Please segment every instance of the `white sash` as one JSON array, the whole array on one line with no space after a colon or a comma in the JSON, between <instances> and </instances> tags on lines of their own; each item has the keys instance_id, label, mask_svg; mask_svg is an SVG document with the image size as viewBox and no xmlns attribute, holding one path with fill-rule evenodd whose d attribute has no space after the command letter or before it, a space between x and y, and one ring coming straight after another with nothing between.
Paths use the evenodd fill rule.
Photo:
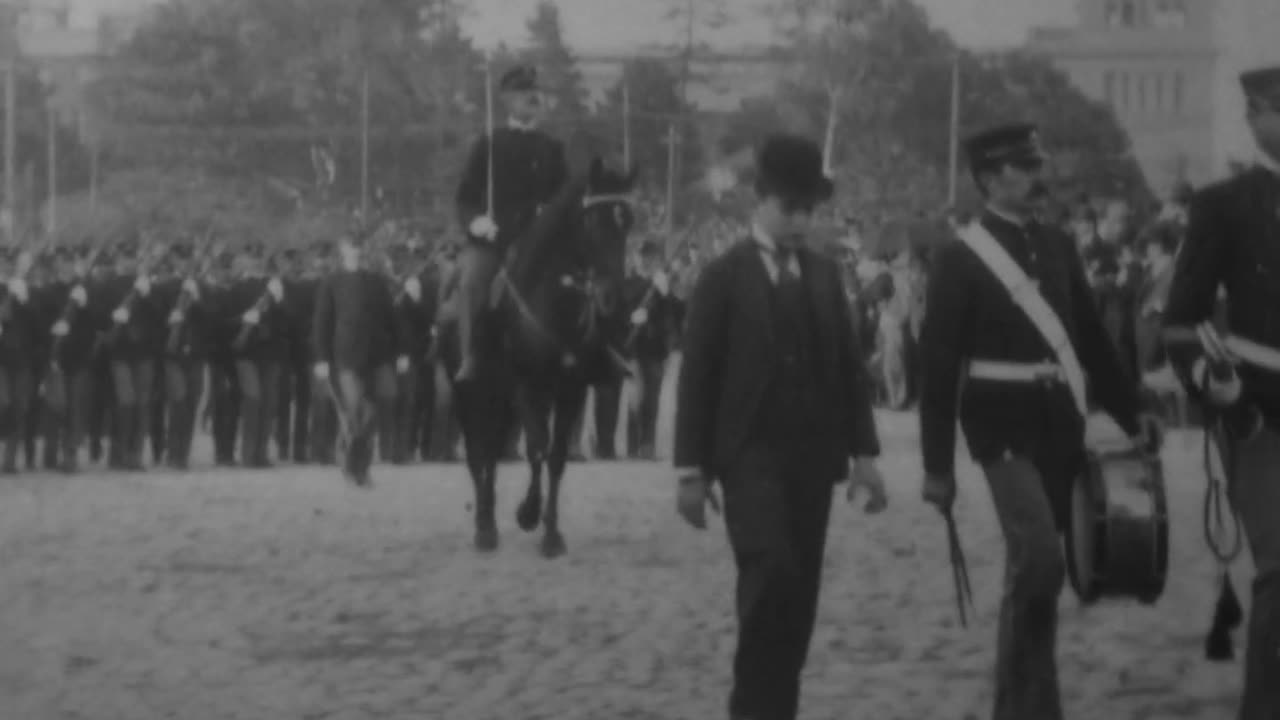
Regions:
<instances>
[{"instance_id":1,"label":"white sash","mask_svg":"<svg viewBox=\"0 0 1280 720\"><path fill-rule=\"evenodd\" d=\"M1086 384L1084 371L1060 318L1039 292L1037 285L978 221L958 230L959 239L965 243L1008 291L1013 301L1025 314L1055 354L1081 417L1087 417Z\"/></svg>"}]
</instances>

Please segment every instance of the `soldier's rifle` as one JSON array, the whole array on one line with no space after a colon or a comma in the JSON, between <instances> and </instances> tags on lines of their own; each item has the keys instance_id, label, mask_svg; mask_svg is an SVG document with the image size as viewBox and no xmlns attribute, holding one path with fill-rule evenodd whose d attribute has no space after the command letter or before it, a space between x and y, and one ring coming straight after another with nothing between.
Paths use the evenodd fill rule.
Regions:
<instances>
[{"instance_id":1,"label":"soldier's rifle","mask_svg":"<svg viewBox=\"0 0 1280 720\"><path fill-rule=\"evenodd\" d=\"M111 326L104 335L99 335L96 351L104 347L114 347L118 344L121 334L132 318L136 303L143 296L140 287L144 279L150 284L152 270L157 261L155 249L157 245L153 237L149 235L144 235L144 241L139 253L140 262L133 285L113 313Z\"/></svg>"},{"instance_id":2,"label":"soldier's rifle","mask_svg":"<svg viewBox=\"0 0 1280 720\"><path fill-rule=\"evenodd\" d=\"M233 341L233 348L238 352L243 351L266 314L276 302L276 294L283 294L283 286L281 278L277 275L273 275L268 280L262 292L248 311L241 316L239 330Z\"/></svg>"},{"instance_id":3,"label":"soldier's rifle","mask_svg":"<svg viewBox=\"0 0 1280 720\"><path fill-rule=\"evenodd\" d=\"M635 312L644 312L644 318L639 322L632 322L631 327L624 345L624 350L629 354L637 340L642 329L647 323L647 317L649 309L659 291L652 280ZM672 291L669 284L671 271L676 259L686 252L695 238L695 228L691 227L685 233L675 252L670 254L664 261L660 272L668 278L668 285L667 292Z\"/></svg>"},{"instance_id":4,"label":"soldier's rifle","mask_svg":"<svg viewBox=\"0 0 1280 720\"><path fill-rule=\"evenodd\" d=\"M87 304L87 294L81 299L77 299L86 292L84 284L90 271L95 265L105 246L105 242L98 242L85 260L77 264L69 293L51 329L53 336L50 357L50 373L61 375L62 371L59 360L63 343L70 330L70 325L79 310Z\"/></svg>"},{"instance_id":5,"label":"soldier's rifle","mask_svg":"<svg viewBox=\"0 0 1280 720\"><path fill-rule=\"evenodd\" d=\"M208 233L201 245L201 254L191 263L191 269L184 277L174 308L169 317L165 351L168 356L177 355L182 345L182 341L186 333L191 308L197 300L197 293L192 291L199 279L207 274L209 267L218 250L209 241Z\"/></svg>"}]
</instances>

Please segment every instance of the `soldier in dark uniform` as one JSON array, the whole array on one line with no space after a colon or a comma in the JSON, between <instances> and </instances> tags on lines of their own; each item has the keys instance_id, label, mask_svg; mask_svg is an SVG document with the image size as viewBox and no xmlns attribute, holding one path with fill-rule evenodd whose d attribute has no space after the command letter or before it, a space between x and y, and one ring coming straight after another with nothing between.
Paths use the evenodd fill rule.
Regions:
<instances>
[{"instance_id":1,"label":"soldier in dark uniform","mask_svg":"<svg viewBox=\"0 0 1280 720\"><path fill-rule=\"evenodd\" d=\"M236 285L234 271L235 253L223 250L215 259L208 283L204 290L204 303L209 317L208 334L209 405L215 464L219 466L232 466L236 464L235 454L240 414L240 393L236 367L236 354L232 346L241 326L237 312Z\"/></svg>"},{"instance_id":2,"label":"soldier in dark uniform","mask_svg":"<svg viewBox=\"0 0 1280 720\"><path fill-rule=\"evenodd\" d=\"M368 486L377 416L375 398L384 395L388 386L394 394L396 370L408 367L408 356L397 356L399 346L393 296L384 275L363 266L361 240L350 236L339 245L340 267L323 282L317 295L312 340L315 377L330 387L329 397L338 404L337 412L341 413L339 447L341 451L344 477L359 486Z\"/></svg>"},{"instance_id":3,"label":"soldier in dark uniform","mask_svg":"<svg viewBox=\"0 0 1280 720\"><path fill-rule=\"evenodd\" d=\"M90 462L95 463L102 459L104 452L104 443L108 441L114 413L114 387L111 378L111 365L110 354L106 348L106 336L110 325L102 315L103 308L94 306L93 301L104 296L104 289L114 276L115 248L104 248L94 257L85 256L86 272L84 283L91 302L85 310L90 317L94 340L89 369L91 394L88 410L87 430Z\"/></svg>"},{"instance_id":4,"label":"soldier in dark uniform","mask_svg":"<svg viewBox=\"0 0 1280 720\"><path fill-rule=\"evenodd\" d=\"M149 426L151 401L156 373L157 344L164 325L164 316L152 297L153 282L149 270L139 262L139 249L135 244L120 248L113 277L102 285L99 297L91 297L91 306L98 314L98 328L106 334L105 350L109 355L115 403L113 409L111 450L109 464L112 468L137 471L143 469L143 444Z\"/></svg>"},{"instance_id":5,"label":"soldier in dark uniform","mask_svg":"<svg viewBox=\"0 0 1280 720\"><path fill-rule=\"evenodd\" d=\"M310 454L309 416L311 409L311 383L309 341L317 279L306 269L304 256L293 248L284 251L281 257L282 266L280 275L284 290L284 298L281 307L286 350L281 366L279 395L277 407L276 436L279 457L298 463L306 463Z\"/></svg>"},{"instance_id":6,"label":"soldier in dark uniform","mask_svg":"<svg viewBox=\"0 0 1280 720\"><path fill-rule=\"evenodd\" d=\"M389 459L397 463L406 463L413 460L425 443L420 439L428 430L431 404L434 398L434 378L430 370L433 339L432 330L436 312L436 299L425 262L424 249L414 261L415 269L421 266L421 271L408 276L396 291L395 305L401 345L400 354L408 357L408 368L397 376L398 389L390 431L393 435Z\"/></svg>"},{"instance_id":7,"label":"soldier in dark uniform","mask_svg":"<svg viewBox=\"0 0 1280 720\"><path fill-rule=\"evenodd\" d=\"M1247 119L1264 155L1260 165L1226 181L1202 189L1191 200L1186 239L1176 265L1164 315L1170 360L1191 394L1224 421L1226 436L1224 464L1234 469L1227 482L1230 499L1240 519L1255 566L1240 720L1272 720L1280 716L1280 521L1280 316L1280 183L1280 67L1247 72L1241 79L1248 102ZM1219 290L1226 289L1226 323L1220 331L1214 320Z\"/></svg>"},{"instance_id":8,"label":"soldier in dark uniform","mask_svg":"<svg viewBox=\"0 0 1280 720\"><path fill-rule=\"evenodd\" d=\"M633 457L653 458L655 451L658 403L666 362L671 351L679 320L678 301L671 293L670 280L663 266L664 259L661 246L656 242L645 242L640 251L640 267L637 275L630 278L624 291L633 333L632 351L638 372L640 396L635 415L629 424L628 453Z\"/></svg>"},{"instance_id":9,"label":"soldier in dark uniform","mask_svg":"<svg viewBox=\"0 0 1280 720\"><path fill-rule=\"evenodd\" d=\"M39 325L26 276L33 260L27 251L6 257L8 281L0 298L0 419L3 423L4 443L1 471L7 474L18 473L18 451L25 443L28 426L30 401L32 396L29 390L35 381L37 370L33 363L33 350L38 341L36 335L47 330Z\"/></svg>"},{"instance_id":10,"label":"soldier in dark uniform","mask_svg":"<svg viewBox=\"0 0 1280 720\"><path fill-rule=\"evenodd\" d=\"M316 361L313 345L315 309L318 295L336 266L333 257L335 253L333 243L323 242L315 245L311 250L307 275L307 295L298 312L306 312L305 353L309 383L308 441L307 446L309 462L328 465L334 463L338 429L338 420L334 404L330 400L332 393L328 380L322 380L315 377L313 371Z\"/></svg>"},{"instance_id":11,"label":"soldier in dark uniform","mask_svg":"<svg viewBox=\"0 0 1280 720\"><path fill-rule=\"evenodd\" d=\"M458 332L462 359L456 378L461 381L473 379L476 369L475 347L478 325L488 304L490 289L505 256L530 225L541 207L552 199L568 179L564 148L561 142L535 127L542 113L542 103L534 69L519 66L501 77L500 90L509 116L508 127L494 128L491 137L483 136L473 144L456 196L457 211L467 239L459 257Z\"/></svg>"},{"instance_id":12,"label":"soldier in dark uniform","mask_svg":"<svg viewBox=\"0 0 1280 720\"><path fill-rule=\"evenodd\" d=\"M690 302L676 412L675 463L679 473L678 510L694 527L705 527L704 510L714 481L723 486L725 521L738 572L736 593L738 632L729 709L733 719L796 720L799 705L800 679L816 617L833 484L853 474L856 483L882 486L874 459L880 452L866 377L843 292L839 268L833 260L805 246L815 207L832 196L833 184L824 174L821 148L807 139L778 134L767 139L759 153L753 233L704 268Z\"/></svg>"},{"instance_id":13,"label":"soldier in dark uniform","mask_svg":"<svg viewBox=\"0 0 1280 720\"><path fill-rule=\"evenodd\" d=\"M205 365L207 360L211 319L205 301L205 292L202 288L197 263L190 246L174 247L174 254L180 267L178 272L158 284L155 290L160 306L167 310L163 363L165 393L166 461L171 468L181 470L188 469L196 426L198 406L205 389Z\"/></svg>"},{"instance_id":14,"label":"soldier in dark uniform","mask_svg":"<svg viewBox=\"0 0 1280 720\"><path fill-rule=\"evenodd\" d=\"M56 444L42 441L48 437L53 414L48 402L46 381L49 375L53 342L52 328L61 310L60 304L67 290L58 273L61 252L57 249L45 249L39 256L30 276L31 303L34 321L41 331L34 334L36 345L32 353L34 373L32 386L26 443L28 469L35 469L36 450L40 450L40 466L47 470L56 469L59 464Z\"/></svg>"},{"instance_id":15,"label":"soldier in dark uniform","mask_svg":"<svg viewBox=\"0 0 1280 720\"><path fill-rule=\"evenodd\" d=\"M78 454L81 441L86 431L92 391L90 374L93 348L96 336L93 319L87 308L89 294L85 285L86 278L76 269L74 256L67 252L59 268L59 310L51 329L52 340L50 363L45 395L50 414L45 440L46 445L52 447L57 466L65 473L74 473L78 468ZM53 389L60 382L61 389Z\"/></svg>"},{"instance_id":16,"label":"soldier in dark uniform","mask_svg":"<svg viewBox=\"0 0 1280 720\"><path fill-rule=\"evenodd\" d=\"M1098 401L1124 430L1149 449L1156 445L1158 432L1145 416L1140 420L1137 382L1125 370L1102 324L1077 247L1068 235L1032 219L1047 190L1041 177L1045 160L1032 125L1013 125L980 133L965 143L972 174L988 207L977 223L961 230L1008 254L1036 288L1066 330L1065 354L1059 357L968 240L941 245L930 278L920 342L922 377L920 409L926 500L948 513L956 493L954 471L955 429L958 416L973 456L986 473L1007 546L1008 559L997 652L994 720L1054 720L1062 717L1055 655L1058 599L1064 580L1064 559L1060 538L1071 481L1085 463L1085 380L1072 370L1082 368Z\"/></svg>"},{"instance_id":17,"label":"soldier in dark uniform","mask_svg":"<svg viewBox=\"0 0 1280 720\"><path fill-rule=\"evenodd\" d=\"M284 298L284 288L281 279L268 275L262 246L254 244L243 257L242 273L231 289L228 320L237 326L231 348L234 359L239 396L240 436L240 458L242 467L261 469L270 467L269 442L275 422L275 410L281 366L287 351L286 319L281 308Z\"/></svg>"}]
</instances>

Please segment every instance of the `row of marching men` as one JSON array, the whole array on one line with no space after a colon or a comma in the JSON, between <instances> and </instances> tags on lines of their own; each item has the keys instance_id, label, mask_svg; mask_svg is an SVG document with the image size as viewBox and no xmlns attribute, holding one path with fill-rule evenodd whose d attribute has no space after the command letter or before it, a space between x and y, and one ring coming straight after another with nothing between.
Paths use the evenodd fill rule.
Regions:
<instances>
[{"instance_id":1,"label":"row of marching men","mask_svg":"<svg viewBox=\"0 0 1280 720\"><path fill-rule=\"evenodd\" d=\"M318 290L338 266L338 254L330 242L272 252L258 244L232 249L183 243L125 243L108 247L82 246L0 251L0 441L0 472L16 473L20 466L75 472L85 459L118 470L138 470L155 463L183 470L191 464L193 441L200 427L209 429L215 465L266 468L277 462L333 464L340 424L328 388L317 382L312 334ZM439 326L449 324L454 252L406 242L369 251L360 262L384 274L392 301L395 377L373 388L378 456L387 463L457 459L458 437L449 402L449 385L438 355ZM636 370L626 383L594 388L584 446L588 455L614 456L612 427L628 428L625 454L653 454L657 419L657 395L679 317L660 267L661 249L649 243L628 285L635 331L629 352ZM655 274L661 292L652 292Z\"/></svg>"}]
</instances>

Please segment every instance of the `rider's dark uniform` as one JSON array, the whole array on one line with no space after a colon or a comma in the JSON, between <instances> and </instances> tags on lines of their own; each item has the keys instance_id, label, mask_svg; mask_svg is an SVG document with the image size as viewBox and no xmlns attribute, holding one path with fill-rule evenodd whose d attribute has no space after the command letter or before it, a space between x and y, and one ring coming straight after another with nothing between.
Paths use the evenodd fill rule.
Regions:
<instances>
[{"instance_id":1,"label":"rider's dark uniform","mask_svg":"<svg viewBox=\"0 0 1280 720\"><path fill-rule=\"evenodd\" d=\"M488 293L505 254L529 226L542 206L548 203L566 182L568 174L563 144L540 129L512 125L494 129L491 138L482 135L473 145L456 196L457 210L467 241L459 257L458 327L462 361L458 374L459 379L469 379L475 371L476 322L487 303ZM520 67L507 72L500 81L500 89L504 94L537 92L536 74L532 68ZM472 236L471 226L476 219L489 214L498 231L494 240ZM491 181L493 198L488 197Z\"/></svg>"},{"instance_id":2,"label":"rider's dark uniform","mask_svg":"<svg viewBox=\"0 0 1280 720\"><path fill-rule=\"evenodd\" d=\"M1267 720L1280 717L1280 571L1280 481L1280 313L1280 156L1272 156L1269 163L1198 192L1191 201L1186 242L1181 250L1164 315L1170 360L1193 396L1213 404L1226 421L1227 447L1234 460L1229 494L1241 520L1256 568L1240 720ZM1218 337L1238 361L1233 379L1214 382L1207 373L1206 346L1197 328L1214 319L1220 289L1225 291L1227 315L1225 327L1217 330ZM1248 73L1241 79L1253 113L1280 119L1280 67L1276 68Z\"/></svg>"}]
</instances>

